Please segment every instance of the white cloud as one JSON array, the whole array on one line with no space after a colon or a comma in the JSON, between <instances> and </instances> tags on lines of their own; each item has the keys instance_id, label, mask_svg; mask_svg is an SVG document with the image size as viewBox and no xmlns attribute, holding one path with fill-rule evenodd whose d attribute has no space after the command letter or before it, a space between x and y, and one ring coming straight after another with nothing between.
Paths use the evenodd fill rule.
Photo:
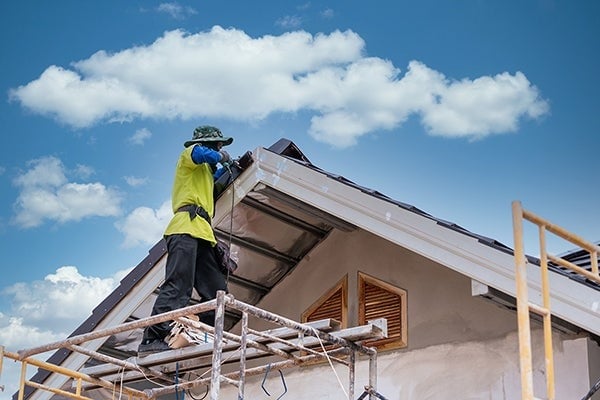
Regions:
<instances>
[{"instance_id":1,"label":"white cloud","mask_svg":"<svg viewBox=\"0 0 600 400\"><path fill-rule=\"evenodd\" d=\"M188 16L197 14L197 12L194 8L187 6L185 7L176 2L170 2L168 3L162 3L157 7L157 11L169 14L172 18L180 20L184 19Z\"/></svg>"},{"instance_id":2,"label":"white cloud","mask_svg":"<svg viewBox=\"0 0 600 400\"><path fill-rule=\"evenodd\" d=\"M74 127L87 127L101 122L124 121L140 118L224 118L253 121L264 119L273 113L307 111L313 113L309 132L315 139L339 147L354 145L360 137L374 131L397 128L411 115L419 116L429 134L474 139L489 135L516 131L522 118L539 118L548 112L548 104L523 73L500 72L496 75L458 80L449 78L417 61L411 61L404 75L389 61L374 57L365 57L365 43L359 35L351 31L312 35L302 31L252 38L242 31L215 26L210 31L190 34L178 30L167 32L150 45L129 48L113 54L101 51L84 60L73 63L71 70L51 65L36 80L9 91L10 99L37 113L48 115Z\"/></svg>"},{"instance_id":3,"label":"white cloud","mask_svg":"<svg viewBox=\"0 0 600 400\"><path fill-rule=\"evenodd\" d=\"M333 18L335 15L334 9L328 8L321 11L320 15L324 18L329 19Z\"/></svg>"},{"instance_id":4,"label":"white cloud","mask_svg":"<svg viewBox=\"0 0 600 400\"><path fill-rule=\"evenodd\" d=\"M79 164L76 167L75 171L74 171L76 175L77 176L83 179L87 179L95 173L94 169L91 167L85 165Z\"/></svg>"},{"instance_id":5,"label":"white cloud","mask_svg":"<svg viewBox=\"0 0 600 400\"><path fill-rule=\"evenodd\" d=\"M84 184L68 182L62 162L56 157L49 156L29 161L30 169L18 176L15 180L15 184L20 190L15 206L16 214L14 221L18 226L25 228L35 227L43 224L45 220L52 220L60 222L77 221L87 217L98 216L117 216L120 212L120 195L113 189L108 188L100 183L88 183ZM76 172L82 173L81 165ZM90 170L83 168L83 172Z\"/></svg>"},{"instance_id":6,"label":"white cloud","mask_svg":"<svg viewBox=\"0 0 600 400\"><path fill-rule=\"evenodd\" d=\"M21 350L64 339L86 319L90 316L92 310L117 287L120 281L130 270L121 270L109 278L88 277L81 275L75 266L65 266L57 269L54 274L50 274L41 281L15 284L2 290L2 294L11 298L12 309L7 313L0 313L0 343L9 351ZM17 364L6 362L2 372L2 381L6 384L5 393L11 395L18 389L19 369ZM35 356L35 358L44 360L48 354ZM35 372L30 369L30 374Z\"/></svg>"},{"instance_id":7,"label":"white cloud","mask_svg":"<svg viewBox=\"0 0 600 400\"><path fill-rule=\"evenodd\" d=\"M147 183L148 181L148 177L140 178L132 176L125 176L124 178L128 185L135 187L143 185Z\"/></svg>"},{"instance_id":8,"label":"white cloud","mask_svg":"<svg viewBox=\"0 0 600 400\"><path fill-rule=\"evenodd\" d=\"M163 203L157 210L147 207L139 207L135 209L121 221L115 224L118 230L122 232L125 236L123 247L133 247L141 245L154 245L161 237L173 214L170 200Z\"/></svg>"},{"instance_id":9,"label":"white cloud","mask_svg":"<svg viewBox=\"0 0 600 400\"><path fill-rule=\"evenodd\" d=\"M129 139L130 143L137 145L142 145L148 139L152 136L152 133L146 128L141 128L143 129L138 129Z\"/></svg>"},{"instance_id":10,"label":"white cloud","mask_svg":"<svg viewBox=\"0 0 600 400\"><path fill-rule=\"evenodd\" d=\"M94 307L109 294L115 288L119 281L114 277L107 278L89 277L81 275L75 266L64 266L57 269L56 273L47 275L44 280L25 283L18 283L3 289L3 294L11 297L13 318L24 320L29 324L35 325L34 330L50 330L63 337L69 334L75 327L89 316ZM120 271L117 276L123 277Z\"/></svg>"},{"instance_id":11,"label":"white cloud","mask_svg":"<svg viewBox=\"0 0 600 400\"><path fill-rule=\"evenodd\" d=\"M275 23L276 25L281 27L285 29L296 29L300 27L302 25L302 21L301 17L294 15L288 15L277 19Z\"/></svg>"}]
</instances>

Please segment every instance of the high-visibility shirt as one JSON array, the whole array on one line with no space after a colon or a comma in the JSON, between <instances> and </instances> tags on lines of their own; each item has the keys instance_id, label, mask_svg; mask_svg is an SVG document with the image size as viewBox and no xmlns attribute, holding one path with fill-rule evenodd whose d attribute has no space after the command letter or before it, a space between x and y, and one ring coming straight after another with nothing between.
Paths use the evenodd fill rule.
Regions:
<instances>
[{"instance_id":1,"label":"high-visibility shirt","mask_svg":"<svg viewBox=\"0 0 600 400\"><path fill-rule=\"evenodd\" d=\"M164 235L179 234L188 234L193 237L206 240L215 245L216 241L212 227L204 218L198 216L191 220L188 212L176 212L179 208L185 205L198 205L203 207L211 218L214 214L214 200L213 196L214 182L213 167L220 158L219 152L195 144L184 149L179 158L176 167L171 199L174 215L165 231ZM199 158L195 156L196 160L214 161L213 166L208 162L195 163L192 157L192 153L196 147L200 147L196 151L204 151L209 157Z\"/></svg>"}]
</instances>

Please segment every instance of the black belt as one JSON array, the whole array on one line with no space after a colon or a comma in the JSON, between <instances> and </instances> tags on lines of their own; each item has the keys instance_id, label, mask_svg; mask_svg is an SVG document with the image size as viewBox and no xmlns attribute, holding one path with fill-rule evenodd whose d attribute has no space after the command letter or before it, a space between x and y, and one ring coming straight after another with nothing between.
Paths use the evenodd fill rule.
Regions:
<instances>
[{"instance_id":1,"label":"black belt","mask_svg":"<svg viewBox=\"0 0 600 400\"><path fill-rule=\"evenodd\" d=\"M206 220L210 225L211 223L211 218L208 213L202 206L190 204L191 205L184 205L177 209L177 212L188 212L190 216L190 220L194 220L195 216L199 216Z\"/></svg>"}]
</instances>

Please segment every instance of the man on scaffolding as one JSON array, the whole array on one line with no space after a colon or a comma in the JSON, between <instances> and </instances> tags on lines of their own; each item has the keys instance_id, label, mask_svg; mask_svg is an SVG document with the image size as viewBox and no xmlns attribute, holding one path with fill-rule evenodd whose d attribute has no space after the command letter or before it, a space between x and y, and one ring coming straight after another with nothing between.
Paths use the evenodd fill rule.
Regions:
<instances>
[{"instance_id":1,"label":"man on scaffolding","mask_svg":"<svg viewBox=\"0 0 600 400\"><path fill-rule=\"evenodd\" d=\"M233 138L224 136L218 128L211 126L201 126L194 130L192 139L184 143L185 148L181 154L177 163L171 199L174 215L164 233L168 252L165 270L165 280L154 303L151 315L159 314L188 306L194 287L204 302L214 299L218 290L226 290L226 281L216 257L214 249L217 242L211 224L211 219L214 214L214 183L223 173L232 161L228 153L222 147L232 144ZM171 349L165 340L172 330L169 321L147 327L144 331L143 338L138 348L138 357ZM215 318L213 310L200 315L200 321L213 326ZM222 166L217 168L219 162Z\"/></svg>"}]
</instances>

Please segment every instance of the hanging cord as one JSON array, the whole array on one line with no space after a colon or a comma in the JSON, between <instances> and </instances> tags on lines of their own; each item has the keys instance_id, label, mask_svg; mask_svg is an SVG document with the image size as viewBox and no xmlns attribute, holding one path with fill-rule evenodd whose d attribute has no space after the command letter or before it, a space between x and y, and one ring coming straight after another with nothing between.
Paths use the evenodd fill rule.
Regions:
<instances>
[{"instance_id":1,"label":"hanging cord","mask_svg":"<svg viewBox=\"0 0 600 400\"><path fill-rule=\"evenodd\" d=\"M221 361L221 365L222 365L229 360L241 350L241 347L239 347L234 351L226 358ZM193 381L202 379L208 372L212 371L212 368L208 369L200 375L195 375L197 376L193 379L195 380ZM207 387L206 392L201 399L197 399L193 396L191 394L189 390L187 391L189 396L196 400L203 400L206 396L208 392L208 384Z\"/></svg>"},{"instance_id":2,"label":"hanging cord","mask_svg":"<svg viewBox=\"0 0 600 400\"><path fill-rule=\"evenodd\" d=\"M231 168L229 164L226 164L225 168L226 168L229 174L229 179L231 183L232 194L231 198L230 219L227 246L229 257L231 257L232 231L233 231L233 213L234 209L235 191L235 182L233 178L233 173ZM226 282L226 286L229 283L230 273L229 269L227 269Z\"/></svg>"},{"instance_id":3,"label":"hanging cord","mask_svg":"<svg viewBox=\"0 0 600 400\"><path fill-rule=\"evenodd\" d=\"M336 377L337 380L345 396L345 398L348 398L348 394L345 389L343 384L337 372L334 367L329 355L326 350L322 340L318 334L318 332L316 328L312 327L310 327L319 341L320 345L327 360Z\"/></svg>"},{"instance_id":4,"label":"hanging cord","mask_svg":"<svg viewBox=\"0 0 600 400\"><path fill-rule=\"evenodd\" d=\"M145 380L156 385L160 387L167 387L167 386L153 380L147 376L141 368L137 364L137 359L133 358L133 362L137 368L138 371L144 376ZM229 360L241 350L241 347L239 347L234 351L226 358L221 361L221 365ZM212 371L212 367L200 375L197 375L195 379L196 380L202 379L208 372ZM176 365L176 372L175 383L177 386L178 366L178 362ZM207 392L202 398L198 399L201 400L205 398L208 391L208 385L207 387ZM196 400L191 394L188 389L188 395Z\"/></svg>"},{"instance_id":5,"label":"hanging cord","mask_svg":"<svg viewBox=\"0 0 600 400\"><path fill-rule=\"evenodd\" d=\"M119 369L121 376L120 375L119 391L119 395L118 399L120 400L122 396L123 388L123 382L125 370L125 367L120 367ZM113 400L115 399L116 385L117 384L113 384L113 389L112 398Z\"/></svg>"},{"instance_id":6,"label":"hanging cord","mask_svg":"<svg viewBox=\"0 0 600 400\"><path fill-rule=\"evenodd\" d=\"M144 371L139 366L137 363L137 358L135 358L134 357L133 362L137 368L138 372L139 372L144 376L145 380L156 385L157 386L162 387L166 387L166 385L160 383L155 381L146 375Z\"/></svg>"}]
</instances>

